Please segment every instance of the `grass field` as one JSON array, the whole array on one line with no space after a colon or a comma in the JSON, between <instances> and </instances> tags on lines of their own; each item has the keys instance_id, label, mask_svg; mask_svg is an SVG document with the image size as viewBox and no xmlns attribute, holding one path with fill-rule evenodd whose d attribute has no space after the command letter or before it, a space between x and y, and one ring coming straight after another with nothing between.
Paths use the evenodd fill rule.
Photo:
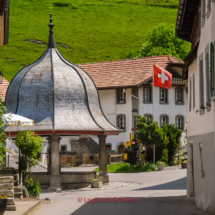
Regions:
<instances>
[{"instance_id":1,"label":"grass field","mask_svg":"<svg viewBox=\"0 0 215 215\"><path fill-rule=\"evenodd\" d=\"M46 44L48 40L48 35L49 13L53 12L54 33L59 51L69 60L76 64L81 63L116 60L121 58L122 54L129 51L139 49L145 40L148 31L159 23L165 23L176 24L178 1L176 0L165 1L153 0L79 0L16 0L11 2L10 19L10 31L9 44L0 48L0 67L6 79L10 81L17 72L22 68L38 59L46 49Z\"/></svg>"}]
</instances>

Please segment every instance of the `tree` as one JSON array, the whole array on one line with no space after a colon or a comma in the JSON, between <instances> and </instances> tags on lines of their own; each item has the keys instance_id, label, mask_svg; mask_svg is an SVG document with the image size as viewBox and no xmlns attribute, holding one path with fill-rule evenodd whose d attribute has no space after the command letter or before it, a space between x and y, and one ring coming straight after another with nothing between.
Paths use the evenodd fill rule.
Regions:
<instances>
[{"instance_id":1,"label":"tree","mask_svg":"<svg viewBox=\"0 0 215 215\"><path fill-rule=\"evenodd\" d=\"M137 134L137 140L138 138L144 147L145 145L145 149L143 157L143 165L145 165L145 158L148 148L153 146L154 145L156 146L162 144L166 144L167 142L167 140L164 132L162 128L159 127L157 122L156 121L152 122L152 119L146 120L146 118L139 115L138 114L137 121L137 129L138 127Z\"/></svg>"},{"instance_id":2,"label":"tree","mask_svg":"<svg viewBox=\"0 0 215 215\"><path fill-rule=\"evenodd\" d=\"M163 130L165 133L167 137L168 141L168 143L166 147L168 150L168 164L172 165L172 161L173 157L178 149L180 148L181 144L180 139L182 134L182 130L177 127L176 125L172 124L167 124L163 126Z\"/></svg>"},{"instance_id":3,"label":"tree","mask_svg":"<svg viewBox=\"0 0 215 215\"><path fill-rule=\"evenodd\" d=\"M3 166L4 162L5 154L6 150L5 145L6 138L5 129L7 126L4 119L3 120L3 116L6 112L6 107L5 109L4 103L0 97L0 168Z\"/></svg>"},{"instance_id":4,"label":"tree","mask_svg":"<svg viewBox=\"0 0 215 215\"><path fill-rule=\"evenodd\" d=\"M31 177L31 168L36 165L37 165L40 160L41 160L38 156L41 152L43 149L43 138L42 138L34 133L36 132L28 131L21 131L23 132L19 132L16 139L15 138L15 142L17 146L21 151L20 164L21 169L24 171L24 175L26 175L28 169L29 172Z\"/></svg>"},{"instance_id":5,"label":"tree","mask_svg":"<svg viewBox=\"0 0 215 215\"><path fill-rule=\"evenodd\" d=\"M182 40L175 36L175 25L159 24L158 26L149 31L146 40L146 42L142 44L142 46L141 50L130 52L126 54L122 57L133 58L137 58L150 56L167 55L171 55L179 59L184 60L186 56L187 56L191 49L191 47L190 43L186 42L187 41Z\"/></svg>"}]
</instances>

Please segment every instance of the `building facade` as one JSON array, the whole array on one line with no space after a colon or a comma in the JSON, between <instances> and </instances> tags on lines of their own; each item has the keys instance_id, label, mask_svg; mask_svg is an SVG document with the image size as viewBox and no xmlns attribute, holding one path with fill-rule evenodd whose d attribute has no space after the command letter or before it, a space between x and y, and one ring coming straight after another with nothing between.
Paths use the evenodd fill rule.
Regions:
<instances>
[{"instance_id":1,"label":"building facade","mask_svg":"<svg viewBox=\"0 0 215 215\"><path fill-rule=\"evenodd\" d=\"M215 93L214 57L215 31L213 20L215 20L215 2L203 0L193 1L188 0L186 1L181 1L180 8L179 6L176 28L176 35L180 38L192 43L191 44L191 51L188 55L185 62L185 67L183 73L184 78L188 80L188 157L187 180L187 195L188 199L193 200L199 208L205 210L215 213L215 185L214 187L215 175L214 167L215 157L215 146L214 142L215 126L215 117L214 119L215 107L214 103ZM188 12L192 10L192 13Z\"/></svg>"},{"instance_id":2,"label":"building facade","mask_svg":"<svg viewBox=\"0 0 215 215\"><path fill-rule=\"evenodd\" d=\"M150 117L160 125L163 123L172 123L178 125L183 131L187 117L187 81L182 81L182 67L184 66L183 62L171 56L156 56L137 59L122 60L116 61L86 64L78 65L87 72L94 81L98 89L102 108L103 111L108 120L115 126L121 129L121 133L118 135L107 137L107 153L120 153L124 152L124 144L130 140L130 134L134 125L134 119L132 115L133 108L137 109L139 114L143 116ZM171 72L173 76L172 82L173 86L171 90L168 90L157 87L153 87L152 83L153 73L153 63ZM74 137L72 138L67 137L62 139L60 144L68 151L73 150L74 140L73 142ZM98 139L92 137L93 140L98 143ZM95 152L94 148L91 152Z\"/></svg>"}]
</instances>

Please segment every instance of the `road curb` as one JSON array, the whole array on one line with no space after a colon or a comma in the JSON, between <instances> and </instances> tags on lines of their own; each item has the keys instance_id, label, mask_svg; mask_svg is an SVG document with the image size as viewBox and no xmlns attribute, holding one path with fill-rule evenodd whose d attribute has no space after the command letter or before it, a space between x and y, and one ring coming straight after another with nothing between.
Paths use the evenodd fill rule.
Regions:
<instances>
[{"instance_id":1,"label":"road curb","mask_svg":"<svg viewBox=\"0 0 215 215\"><path fill-rule=\"evenodd\" d=\"M38 203L34 205L25 212L21 215L26 215L34 209L40 204L41 204L41 201L38 202Z\"/></svg>"}]
</instances>

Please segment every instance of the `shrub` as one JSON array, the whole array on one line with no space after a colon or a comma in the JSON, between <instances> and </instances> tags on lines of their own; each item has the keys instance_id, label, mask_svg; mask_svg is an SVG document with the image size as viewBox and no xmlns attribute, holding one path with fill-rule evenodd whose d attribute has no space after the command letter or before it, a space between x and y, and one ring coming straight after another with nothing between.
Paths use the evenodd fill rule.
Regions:
<instances>
[{"instance_id":1,"label":"shrub","mask_svg":"<svg viewBox=\"0 0 215 215\"><path fill-rule=\"evenodd\" d=\"M6 150L5 145L4 145L6 140L6 136L5 132L6 124L5 119L4 121L3 116L6 112L6 109L4 105L4 103L0 97L0 168L2 167L4 163L4 159Z\"/></svg>"},{"instance_id":2,"label":"shrub","mask_svg":"<svg viewBox=\"0 0 215 215\"><path fill-rule=\"evenodd\" d=\"M157 165L151 163L147 163L143 166L142 164L138 165L131 165L128 163L115 163L117 164L109 165L107 167L107 171L110 172L120 173L143 172L148 172L155 171L157 169ZM99 171L99 168L97 168L93 171Z\"/></svg>"},{"instance_id":3,"label":"shrub","mask_svg":"<svg viewBox=\"0 0 215 215\"><path fill-rule=\"evenodd\" d=\"M158 165L165 165L165 163L161 161L159 161L155 164Z\"/></svg>"},{"instance_id":4,"label":"shrub","mask_svg":"<svg viewBox=\"0 0 215 215\"><path fill-rule=\"evenodd\" d=\"M173 25L169 25L162 23L157 26L148 32L148 35L146 39L146 42L142 44L142 46L141 50L136 50L125 54L127 58L136 58L152 56L165 55L171 55L179 59L184 60L186 56L187 56L191 49L191 44L175 36L175 26Z\"/></svg>"},{"instance_id":5,"label":"shrub","mask_svg":"<svg viewBox=\"0 0 215 215\"><path fill-rule=\"evenodd\" d=\"M42 191L40 187L39 182L34 182L30 177L29 179L25 181L25 186L30 196L37 197L39 197L41 192Z\"/></svg>"},{"instance_id":6,"label":"shrub","mask_svg":"<svg viewBox=\"0 0 215 215\"><path fill-rule=\"evenodd\" d=\"M19 132L16 139L15 138L15 142L17 146L21 151L20 164L21 169L24 171L24 176L26 176L26 174L27 168L30 173L31 173L31 168L36 165L38 164L38 162L42 159L38 158L38 154L41 153L41 152L43 148L43 138L42 138L34 133L36 132L28 131L22 131L24 132Z\"/></svg>"}]
</instances>

